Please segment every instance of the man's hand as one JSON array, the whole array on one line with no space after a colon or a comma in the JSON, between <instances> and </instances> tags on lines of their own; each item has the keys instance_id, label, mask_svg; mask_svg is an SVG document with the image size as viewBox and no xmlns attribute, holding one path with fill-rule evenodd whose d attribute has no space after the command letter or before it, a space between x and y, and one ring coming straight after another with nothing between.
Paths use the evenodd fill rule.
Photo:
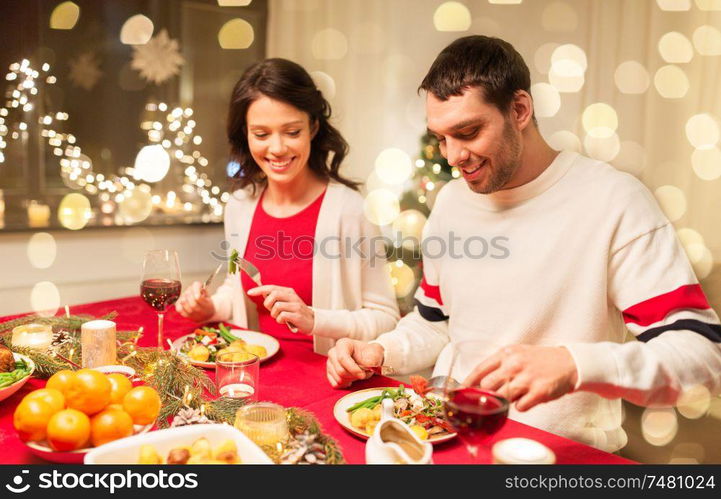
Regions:
<instances>
[{"instance_id":1,"label":"man's hand","mask_svg":"<svg viewBox=\"0 0 721 499\"><path fill-rule=\"evenodd\" d=\"M526 411L539 404L556 399L572 391L577 381L577 368L569 351L564 347L553 347L526 345L514 345L502 349L481 362L464 381L462 385L469 386L478 385L485 390L494 391L505 397L511 402L516 402L515 406L518 411Z\"/></svg>"},{"instance_id":2,"label":"man's hand","mask_svg":"<svg viewBox=\"0 0 721 499\"><path fill-rule=\"evenodd\" d=\"M355 340L344 338L338 341L328 354L327 367L327 377L331 385L335 388L347 387L354 381L371 377L373 373L363 368L381 367L384 359L384 348L378 344L371 344Z\"/></svg>"},{"instance_id":3,"label":"man's hand","mask_svg":"<svg viewBox=\"0 0 721 499\"><path fill-rule=\"evenodd\" d=\"M184 291L180 298L176 302L175 307L178 313L184 317L199 323L208 321L215 313L215 309L214 304L200 282L193 282L191 286Z\"/></svg>"}]
</instances>

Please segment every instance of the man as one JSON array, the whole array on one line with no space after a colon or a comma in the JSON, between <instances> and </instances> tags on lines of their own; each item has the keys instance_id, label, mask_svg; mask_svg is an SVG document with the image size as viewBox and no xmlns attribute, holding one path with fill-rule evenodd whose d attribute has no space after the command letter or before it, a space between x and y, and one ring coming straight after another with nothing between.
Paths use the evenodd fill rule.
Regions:
<instances>
[{"instance_id":1,"label":"man","mask_svg":"<svg viewBox=\"0 0 721 499\"><path fill-rule=\"evenodd\" d=\"M717 393L721 387L721 330L717 314L710 308L670 224L647 189L638 180L603 163L569 152L554 152L542 138L534 120L529 71L521 56L504 40L472 35L451 43L437 58L419 88L427 91L428 130L438 138L442 153L464 176L450 183L440 192L425 229L425 241L504 237L506 251L475 259L467 250L461 258L428 248L424 255L424 277L416 295L416 309L401 320L396 329L369 343L342 339L329 354L326 371L331 384L338 388L367 377L370 367L390 366L402 375L435 365L435 374L447 374L453 345L468 339L485 345L481 352L463 351L469 367L452 372L462 383L500 392L512 401L511 418L612 452L627 443L621 425L621 397L642 405L673 405L684 391L700 384ZM639 341L624 343L627 328Z\"/></svg>"}]
</instances>

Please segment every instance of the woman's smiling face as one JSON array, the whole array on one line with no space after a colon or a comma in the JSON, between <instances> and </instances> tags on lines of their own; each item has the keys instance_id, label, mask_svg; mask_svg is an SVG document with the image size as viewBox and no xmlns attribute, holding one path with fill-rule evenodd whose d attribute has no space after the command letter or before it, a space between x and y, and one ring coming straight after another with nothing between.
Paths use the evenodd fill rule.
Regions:
<instances>
[{"instance_id":1,"label":"woman's smiling face","mask_svg":"<svg viewBox=\"0 0 721 499\"><path fill-rule=\"evenodd\" d=\"M265 174L269 182L282 183L290 183L307 168L311 150L311 142L316 130L308 114L289 104L261 94L248 108L246 118L249 150L254 160Z\"/></svg>"}]
</instances>

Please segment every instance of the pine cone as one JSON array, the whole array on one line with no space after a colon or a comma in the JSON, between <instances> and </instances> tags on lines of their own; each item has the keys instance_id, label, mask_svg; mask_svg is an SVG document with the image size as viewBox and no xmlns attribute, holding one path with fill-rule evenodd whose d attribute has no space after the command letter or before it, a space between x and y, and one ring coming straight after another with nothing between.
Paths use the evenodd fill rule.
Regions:
<instances>
[{"instance_id":1,"label":"pine cone","mask_svg":"<svg viewBox=\"0 0 721 499\"><path fill-rule=\"evenodd\" d=\"M173 419L171 427L177 427L196 424L208 424L212 423L199 409L187 408L187 407L180 410Z\"/></svg>"}]
</instances>

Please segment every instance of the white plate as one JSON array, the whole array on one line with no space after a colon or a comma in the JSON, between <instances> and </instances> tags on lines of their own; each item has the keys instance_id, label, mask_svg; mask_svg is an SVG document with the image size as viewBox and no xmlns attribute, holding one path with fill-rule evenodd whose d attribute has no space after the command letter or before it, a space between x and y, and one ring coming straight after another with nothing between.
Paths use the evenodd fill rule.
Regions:
<instances>
[{"instance_id":1,"label":"white plate","mask_svg":"<svg viewBox=\"0 0 721 499\"><path fill-rule=\"evenodd\" d=\"M14 359L17 361L23 359L27 362L30 367L30 372L27 376L4 388L0 389L0 401L1 401L11 396L15 393L29 380L33 373L35 369L35 365L33 361L28 357L24 355L17 353L13 352Z\"/></svg>"},{"instance_id":2,"label":"white plate","mask_svg":"<svg viewBox=\"0 0 721 499\"><path fill-rule=\"evenodd\" d=\"M240 431L229 425L217 424L198 424L155 431L150 433L126 438L109 443L96 448L87 453L84 460L85 464L137 464L139 456L139 450L142 445L151 445L155 448L159 455L165 458L173 448L192 445L196 440L202 437L207 438L211 446L215 447L227 440L233 440L236 444L242 464L273 464L272 460L254 443Z\"/></svg>"},{"instance_id":3,"label":"white plate","mask_svg":"<svg viewBox=\"0 0 721 499\"><path fill-rule=\"evenodd\" d=\"M280 345L277 339L267 334L253 331L235 329L231 329L231 334L247 343L262 346L266 349L267 356L260 358L260 362L264 362L274 356L280 350ZM184 353L180 353L180 349L187 339L195 337L195 334L191 334L183 336L175 340L172 345L174 350L186 358L192 365L209 369L215 369L215 362L206 362L196 361L189 358Z\"/></svg>"},{"instance_id":4,"label":"white plate","mask_svg":"<svg viewBox=\"0 0 721 499\"><path fill-rule=\"evenodd\" d=\"M347 409L360 402L369 398L380 395L387 388L396 389L397 387L371 388L357 391L349 394L338 400L334 406L333 412L336 420L348 431L355 435L365 439L369 439L371 435L353 426L350 421L350 414ZM458 433L451 433L440 436L432 437L427 440L429 443L436 444L450 440L456 437ZM405 391L410 394L416 393L412 390L406 387Z\"/></svg>"},{"instance_id":5,"label":"white plate","mask_svg":"<svg viewBox=\"0 0 721 499\"><path fill-rule=\"evenodd\" d=\"M95 449L89 447L71 451L55 451L44 441L37 442L29 441L24 443L33 454L43 459L51 462L67 464L82 464L85 455ZM134 425L134 430L135 436L128 437L115 441L117 442L138 436L142 436L153 428L154 423L146 425Z\"/></svg>"}]
</instances>

